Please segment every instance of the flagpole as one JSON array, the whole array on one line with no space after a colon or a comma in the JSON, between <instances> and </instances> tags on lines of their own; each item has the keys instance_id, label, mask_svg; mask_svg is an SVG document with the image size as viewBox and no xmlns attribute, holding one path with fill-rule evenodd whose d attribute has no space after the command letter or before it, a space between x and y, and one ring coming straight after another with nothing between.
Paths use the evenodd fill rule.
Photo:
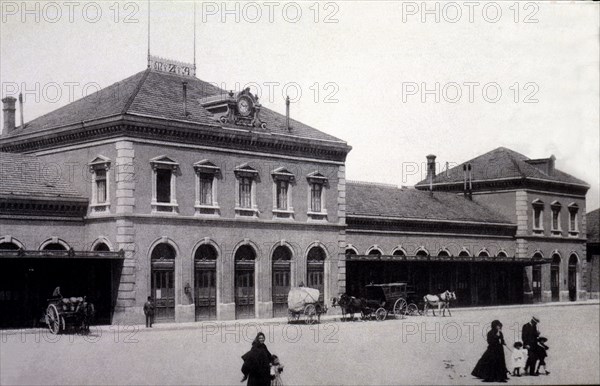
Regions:
<instances>
[{"instance_id":1,"label":"flagpole","mask_svg":"<svg viewBox=\"0 0 600 386\"><path fill-rule=\"evenodd\" d=\"M194 23L194 27L193 46L193 62L194 76L196 76L196 1L194 0L194 19L193 17Z\"/></svg>"},{"instance_id":2,"label":"flagpole","mask_svg":"<svg viewBox=\"0 0 600 386\"><path fill-rule=\"evenodd\" d=\"M148 0L148 34L147 39L148 37L147 48L148 46L147 59L148 63L147 65L149 69L150 67L150 0Z\"/></svg>"}]
</instances>

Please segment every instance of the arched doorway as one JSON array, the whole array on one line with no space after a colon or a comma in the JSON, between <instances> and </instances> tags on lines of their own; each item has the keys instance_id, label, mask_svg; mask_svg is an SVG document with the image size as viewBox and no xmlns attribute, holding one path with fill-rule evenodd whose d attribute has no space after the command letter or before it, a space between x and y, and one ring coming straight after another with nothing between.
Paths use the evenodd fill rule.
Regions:
<instances>
[{"instance_id":1,"label":"arched doorway","mask_svg":"<svg viewBox=\"0 0 600 386\"><path fill-rule=\"evenodd\" d=\"M175 287L174 276L176 252L173 246L165 242L163 242L154 247L151 254L151 295L154 301L155 307L155 319L157 322L164 321L173 321L175 318Z\"/></svg>"},{"instance_id":2,"label":"arched doorway","mask_svg":"<svg viewBox=\"0 0 600 386\"><path fill-rule=\"evenodd\" d=\"M218 255L216 249L211 244L203 244L198 247L194 256L194 291L195 317L196 321L216 319L216 263Z\"/></svg>"},{"instance_id":3,"label":"arched doorway","mask_svg":"<svg viewBox=\"0 0 600 386\"><path fill-rule=\"evenodd\" d=\"M542 279L542 268L541 264L534 264L532 267L532 282L533 302L541 302L542 286L541 287ZM533 257L534 260L540 260L543 258L541 254L537 253Z\"/></svg>"},{"instance_id":4,"label":"arched doorway","mask_svg":"<svg viewBox=\"0 0 600 386\"><path fill-rule=\"evenodd\" d=\"M290 272L292 253L288 247L280 245L273 250L272 261L272 290L273 316L286 316L288 308L287 303L287 298L290 288Z\"/></svg>"},{"instance_id":5,"label":"arched doorway","mask_svg":"<svg viewBox=\"0 0 600 386\"><path fill-rule=\"evenodd\" d=\"M307 256L307 286L311 288L315 288L320 291L319 300L322 302L324 298L324 263L326 258L326 254L322 247L315 246L310 249Z\"/></svg>"},{"instance_id":6,"label":"arched doorway","mask_svg":"<svg viewBox=\"0 0 600 386\"><path fill-rule=\"evenodd\" d=\"M574 254L569 257L568 272L568 283L569 297L570 301L577 301L577 279L578 257Z\"/></svg>"},{"instance_id":7,"label":"arched doorway","mask_svg":"<svg viewBox=\"0 0 600 386\"><path fill-rule=\"evenodd\" d=\"M552 258L551 267L551 297L552 301L560 301L560 267L561 259L558 254L554 254Z\"/></svg>"},{"instance_id":8,"label":"arched doorway","mask_svg":"<svg viewBox=\"0 0 600 386\"><path fill-rule=\"evenodd\" d=\"M255 272L255 264L256 254L254 249L248 245L244 245L239 247L235 254L235 292L236 318L240 319L255 318L255 282L254 278Z\"/></svg>"}]
</instances>

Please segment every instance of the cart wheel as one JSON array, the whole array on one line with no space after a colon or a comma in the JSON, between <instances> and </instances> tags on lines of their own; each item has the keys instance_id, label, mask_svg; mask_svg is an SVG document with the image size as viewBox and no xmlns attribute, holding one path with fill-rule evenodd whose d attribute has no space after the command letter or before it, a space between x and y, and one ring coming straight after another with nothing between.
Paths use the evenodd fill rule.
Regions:
<instances>
[{"instance_id":1,"label":"cart wheel","mask_svg":"<svg viewBox=\"0 0 600 386\"><path fill-rule=\"evenodd\" d=\"M382 306L375 311L375 317L377 321L381 321L386 319L387 313L387 312Z\"/></svg>"},{"instance_id":2,"label":"cart wheel","mask_svg":"<svg viewBox=\"0 0 600 386\"><path fill-rule=\"evenodd\" d=\"M306 318L306 323L309 324L314 324L316 321L316 307L312 304L307 304L304 309L304 313Z\"/></svg>"},{"instance_id":3,"label":"cart wheel","mask_svg":"<svg viewBox=\"0 0 600 386\"><path fill-rule=\"evenodd\" d=\"M402 298L401 298L397 300L396 301L393 308L394 314L397 318L401 318L405 314L407 305L406 301Z\"/></svg>"},{"instance_id":4,"label":"cart wheel","mask_svg":"<svg viewBox=\"0 0 600 386\"><path fill-rule=\"evenodd\" d=\"M407 306L406 311L406 315L415 316L419 315L419 311L417 305L413 303L411 303Z\"/></svg>"},{"instance_id":5,"label":"cart wheel","mask_svg":"<svg viewBox=\"0 0 600 386\"><path fill-rule=\"evenodd\" d=\"M64 318L60 317L56 307L54 304L50 304L47 308L45 318L46 323L51 333L55 335L59 333L61 329L61 325L64 325Z\"/></svg>"}]
</instances>

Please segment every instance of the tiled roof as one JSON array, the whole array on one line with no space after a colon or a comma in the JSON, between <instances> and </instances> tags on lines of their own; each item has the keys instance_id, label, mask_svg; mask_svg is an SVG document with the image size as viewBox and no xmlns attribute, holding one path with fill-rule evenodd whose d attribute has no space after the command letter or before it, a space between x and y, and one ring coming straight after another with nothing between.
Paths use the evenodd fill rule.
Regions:
<instances>
[{"instance_id":1,"label":"tiled roof","mask_svg":"<svg viewBox=\"0 0 600 386\"><path fill-rule=\"evenodd\" d=\"M86 199L69 184L62 180L61 176L53 172L55 169L49 165L44 165L35 156L12 153L8 153L0 152L0 196L4 197L50 199Z\"/></svg>"},{"instance_id":2,"label":"tiled roof","mask_svg":"<svg viewBox=\"0 0 600 386\"><path fill-rule=\"evenodd\" d=\"M15 130L7 136L37 132L49 129L122 114L136 114L158 118L185 121L218 127L220 123L213 119L212 115L200 105L199 100L206 97L225 94L228 92L198 79L149 70L145 70L128 78L49 113L26 123L25 128ZM260 114L260 119L267 123L267 133L296 137L345 143L344 141L290 118L292 130L288 132L285 116L263 107ZM183 113L183 81L187 82L187 109L190 114L186 117Z\"/></svg>"},{"instance_id":3,"label":"tiled roof","mask_svg":"<svg viewBox=\"0 0 600 386\"><path fill-rule=\"evenodd\" d=\"M587 240L588 243L600 243L600 208L586 214L586 218Z\"/></svg>"},{"instance_id":4,"label":"tiled roof","mask_svg":"<svg viewBox=\"0 0 600 386\"><path fill-rule=\"evenodd\" d=\"M423 191L410 188L399 188L394 186L357 182L347 182L346 187L346 216L359 215L390 217L406 219L413 219L459 221L512 224L509 219L485 206L455 193L436 192L432 195L427 191Z\"/></svg>"},{"instance_id":5,"label":"tiled roof","mask_svg":"<svg viewBox=\"0 0 600 386\"><path fill-rule=\"evenodd\" d=\"M500 147L463 163L446 171L436 174L433 180L433 184L458 183L462 183L464 179L463 165L470 163L472 168L472 181L478 181L512 178L533 178L573 184L588 185L583 181L557 169L550 175L544 171L526 162L529 158L517 152L503 147ZM415 185L418 187L427 186L429 183L426 179Z\"/></svg>"}]
</instances>

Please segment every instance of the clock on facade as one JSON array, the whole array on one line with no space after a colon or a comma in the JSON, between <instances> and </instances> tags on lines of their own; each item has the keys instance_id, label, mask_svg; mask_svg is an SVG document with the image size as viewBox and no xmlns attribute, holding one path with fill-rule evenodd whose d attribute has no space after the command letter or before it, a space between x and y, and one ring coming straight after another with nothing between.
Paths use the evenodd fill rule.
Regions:
<instances>
[{"instance_id":1,"label":"clock on facade","mask_svg":"<svg viewBox=\"0 0 600 386\"><path fill-rule=\"evenodd\" d=\"M241 95L243 96L240 96L237 102L237 106L238 112L240 115L245 117L250 115L252 111L253 106L253 102L251 98L246 95Z\"/></svg>"}]
</instances>

